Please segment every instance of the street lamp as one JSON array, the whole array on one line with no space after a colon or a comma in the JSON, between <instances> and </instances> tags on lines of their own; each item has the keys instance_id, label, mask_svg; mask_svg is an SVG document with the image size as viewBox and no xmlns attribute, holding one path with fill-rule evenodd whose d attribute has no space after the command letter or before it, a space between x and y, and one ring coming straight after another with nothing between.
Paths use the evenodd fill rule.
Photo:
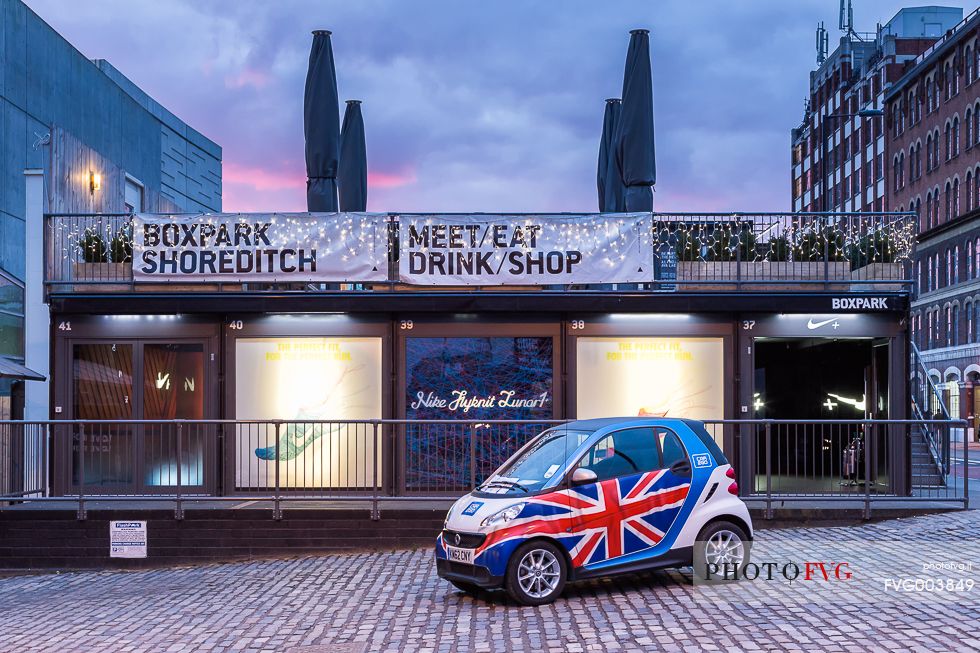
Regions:
<instances>
[{"instance_id":1,"label":"street lamp","mask_svg":"<svg viewBox=\"0 0 980 653\"><path fill-rule=\"evenodd\" d=\"M822 117L820 125L821 153L821 175L822 211L826 213L830 211L828 196L826 159L827 155L826 136L826 122L831 119L848 118L867 118L880 117L884 116L884 109L865 109L854 113L847 113L829 114Z\"/></svg>"}]
</instances>

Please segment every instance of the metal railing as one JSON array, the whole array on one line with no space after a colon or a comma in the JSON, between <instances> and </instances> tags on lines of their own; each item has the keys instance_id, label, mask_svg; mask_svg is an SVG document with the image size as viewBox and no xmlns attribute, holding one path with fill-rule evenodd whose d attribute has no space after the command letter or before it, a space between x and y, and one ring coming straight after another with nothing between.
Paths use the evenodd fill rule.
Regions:
<instances>
[{"instance_id":1,"label":"metal railing","mask_svg":"<svg viewBox=\"0 0 980 653\"><path fill-rule=\"evenodd\" d=\"M369 501L373 518L379 518L379 501L456 497L482 482L527 440L557 420L388 420L326 421L145 420L139 421L92 421L0 422L0 452L18 450L20 454L0 460L5 467L18 464L17 483L3 487L0 509L35 502L70 502L82 520L91 501L167 502L180 520L189 503L258 502L271 508L274 519L282 519L282 505L318 502ZM867 518L873 507L894 503L927 502L968 506L969 465L963 421L950 420L708 420L705 425L736 465L743 498L763 502L770 518L776 500L830 506L845 502L862 504ZM911 439L918 428L932 429L936 438L963 449L936 483L917 483L911 469Z\"/></svg>"},{"instance_id":2,"label":"metal railing","mask_svg":"<svg viewBox=\"0 0 980 653\"><path fill-rule=\"evenodd\" d=\"M953 503L969 507L969 463L965 422L958 420L709 420L705 426L718 440L726 428L740 456L739 480L743 498L764 500L766 517L772 517L774 501L827 505L842 503L863 504L864 518L870 518L873 505L929 502L938 504ZM950 448L956 435L960 435L963 458L951 458L951 465L937 476L934 482L925 482L913 472L913 439L921 428L929 430L936 441Z\"/></svg>"},{"instance_id":3,"label":"metal railing","mask_svg":"<svg viewBox=\"0 0 980 653\"><path fill-rule=\"evenodd\" d=\"M911 287L911 257L917 222L914 213L653 213L650 253L655 282L619 285L618 289L658 292L819 290L838 292L910 291ZM132 270L132 216L128 214L46 214L45 283L51 293L177 290L184 292L254 292L273 291L320 292L411 291L399 283L399 214L389 214L387 283L246 283L236 282L135 283ZM577 286L535 286L541 290L584 291L614 289L608 284Z\"/></svg>"},{"instance_id":4,"label":"metal railing","mask_svg":"<svg viewBox=\"0 0 980 653\"><path fill-rule=\"evenodd\" d=\"M952 419L942 394L931 377L915 342L910 341L910 394L913 417L919 420L933 419L946 420ZM949 440L939 441L932 429L923 426L917 429L918 435L925 444L934 465L941 469L944 474L949 472L950 454Z\"/></svg>"}]
</instances>

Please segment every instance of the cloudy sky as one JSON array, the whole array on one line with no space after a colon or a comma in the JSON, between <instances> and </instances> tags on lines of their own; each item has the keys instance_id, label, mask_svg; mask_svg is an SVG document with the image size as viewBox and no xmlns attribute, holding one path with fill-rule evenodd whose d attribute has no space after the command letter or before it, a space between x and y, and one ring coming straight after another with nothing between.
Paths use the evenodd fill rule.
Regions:
<instances>
[{"instance_id":1,"label":"cloudy sky","mask_svg":"<svg viewBox=\"0 0 980 653\"><path fill-rule=\"evenodd\" d=\"M596 205L595 164L605 98L620 96L629 29L642 26L651 30L659 176L654 208L665 211L790 210L789 131L801 121L809 71L814 65L814 28L821 19L831 27L831 50L837 38L837 0L695 0L475 2L415 0L89 0L66 11L66 0L26 0L31 7L89 58L104 58L184 120L223 146L224 210L305 210L302 99L312 28L332 29L341 99L362 99L369 160L369 211L593 211ZM856 28L870 32L905 3L890 0L855 0Z\"/></svg>"}]
</instances>

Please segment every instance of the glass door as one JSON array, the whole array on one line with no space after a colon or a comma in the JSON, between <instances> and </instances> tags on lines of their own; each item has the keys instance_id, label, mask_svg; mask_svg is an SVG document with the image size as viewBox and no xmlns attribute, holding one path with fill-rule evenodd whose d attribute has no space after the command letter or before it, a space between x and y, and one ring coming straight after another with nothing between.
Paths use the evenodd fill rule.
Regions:
<instances>
[{"instance_id":1,"label":"glass door","mask_svg":"<svg viewBox=\"0 0 980 653\"><path fill-rule=\"evenodd\" d=\"M208 465L213 464L217 425L183 424L176 420L202 420L209 416L207 360L206 341L159 342L131 340L126 342L80 342L72 345L72 400L70 418L82 421L120 420L120 423L89 423L71 426L68 480L73 492L83 483L85 493L111 492L142 493L172 493L177 485L191 492L203 492L208 480L217 477ZM133 424L133 420L164 420L162 424Z\"/></svg>"},{"instance_id":2,"label":"glass door","mask_svg":"<svg viewBox=\"0 0 980 653\"><path fill-rule=\"evenodd\" d=\"M185 343L142 343L142 418L146 420L166 420L171 423L144 425L142 430L141 483L147 491L165 488L169 491L179 483L181 487L200 488L204 483L208 447L211 425L173 423L173 420L203 420L206 416L205 346L203 342Z\"/></svg>"},{"instance_id":3,"label":"glass door","mask_svg":"<svg viewBox=\"0 0 980 653\"><path fill-rule=\"evenodd\" d=\"M102 343L74 344L73 351L73 377L72 418L79 420L131 420L135 418L133 410L133 374L134 346L130 344ZM71 485L76 487L83 483L87 491L132 485L134 480L135 438L132 424L93 424L72 426L70 465Z\"/></svg>"}]
</instances>

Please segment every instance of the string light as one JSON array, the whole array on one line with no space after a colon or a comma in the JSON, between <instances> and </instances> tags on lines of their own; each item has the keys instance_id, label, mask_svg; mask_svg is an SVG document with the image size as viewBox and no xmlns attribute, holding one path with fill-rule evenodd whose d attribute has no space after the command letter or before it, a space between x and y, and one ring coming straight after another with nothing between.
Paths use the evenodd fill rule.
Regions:
<instances>
[{"instance_id":1,"label":"string light","mask_svg":"<svg viewBox=\"0 0 980 653\"><path fill-rule=\"evenodd\" d=\"M911 261L918 226L914 214L782 214L743 216L739 214L585 214L577 216L547 214L478 216L424 214L425 226L450 222L472 224L476 221L507 221L525 226L553 227L554 248L563 253L573 250L587 252L609 269L626 260L632 250L661 254L672 249L681 261L804 262L823 262L825 257L835 261L850 261L855 268L879 262L901 264ZM402 220L420 220L420 215L349 213L325 214L294 213L242 214L164 214L169 220L193 220L211 225L233 223L232 215L243 225L262 219L277 227L267 233L272 247L294 246L314 240L321 257L335 256L346 262L369 257L371 265L382 271L388 263L389 224L395 224L400 231ZM131 263L134 251L131 217L96 216L80 218L56 218L52 229L63 263ZM168 248L180 252L200 247L180 245ZM345 279L341 281L365 281L361 279Z\"/></svg>"}]
</instances>

